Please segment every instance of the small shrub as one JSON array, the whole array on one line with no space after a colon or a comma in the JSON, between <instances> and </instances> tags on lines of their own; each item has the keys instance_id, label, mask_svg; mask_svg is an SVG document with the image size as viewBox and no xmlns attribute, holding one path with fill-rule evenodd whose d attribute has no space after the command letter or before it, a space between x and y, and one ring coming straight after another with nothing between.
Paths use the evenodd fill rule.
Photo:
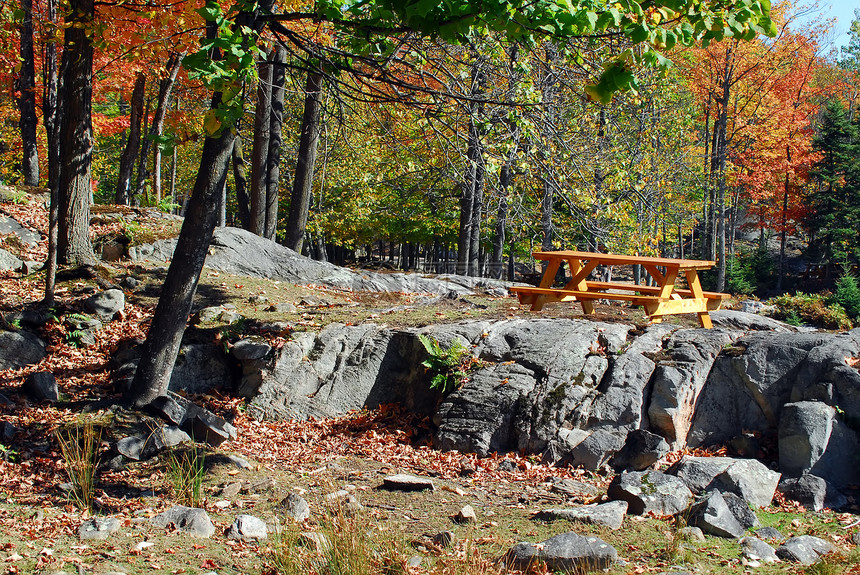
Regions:
<instances>
[{"instance_id":1,"label":"small shrub","mask_svg":"<svg viewBox=\"0 0 860 575\"><path fill-rule=\"evenodd\" d=\"M775 267L772 256L764 249L759 248L753 251L741 251L729 260L726 272L727 278L727 288L730 293L748 295L753 293L761 287L771 284L773 280Z\"/></svg>"},{"instance_id":2,"label":"small shrub","mask_svg":"<svg viewBox=\"0 0 860 575\"><path fill-rule=\"evenodd\" d=\"M455 390L467 375L467 370L471 363L471 356L469 350L461 343L456 338L447 349L443 349L438 341L422 334L417 335L429 356L422 364L432 375L430 388L439 390L443 395Z\"/></svg>"},{"instance_id":3,"label":"small shrub","mask_svg":"<svg viewBox=\"0 0 860 575\"><path fill-rule=\"evenodd\" d=\"M846 269L842 276L836 281L836 290L828 300L829 305L838 304L844 309L850 319L855 322L860 318L860 284L856 275Z\"/></svg>"},{"instance_id":4,"label":"small shrub","mask_svg":"<svg viewBox=\"0 0 860 575\"><path fill-rule=\"evenodd\" d=\"M166 477L169 482L177 503L191 507L199 507L202 502L202 485L204 474L205 455L199 453L195 447L172 449L167 452L167 472Z\"/></svg>"},{"instance_id":5,"label":"small shrub","mask_svg":"<svg viewBox=\"0 0 860 575\"><path fill-rule=\"evenodd\" d=\"M827 305L828 296L824 294L806 294L799 292L795 295L786 294L772 299L768 302L776 307L770 314L775 318L791 323L799 324L804 323L827 329L840 330L846 330L852 328L852 323L842 306L838 304Z\"/></svg>"},{"instance_id":6,"label":"small shrub","mask_svg":"<svg viewBox=\"0 0 860 575\"><path fill-rule=\"evenodd\" d=\"M72 502L82 509L92 510L94 492L97 452L101 439L101 431L97 429L90 419L84 422L72 425L57 431L56 436L72 489L69 495Z\"/></svg>"}]
</instances>

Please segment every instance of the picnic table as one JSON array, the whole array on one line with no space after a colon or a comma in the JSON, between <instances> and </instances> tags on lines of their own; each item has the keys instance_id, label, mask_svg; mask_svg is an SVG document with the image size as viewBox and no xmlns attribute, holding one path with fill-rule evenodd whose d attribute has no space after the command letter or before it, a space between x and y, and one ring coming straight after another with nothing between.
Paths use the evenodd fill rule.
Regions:
<instances>
[{"instance_id":1,"label":"picnic table","mask_svg":"<svg viewBox=\"0 0 860 575\"><path fill-rule=\"evenodd\" d=\"M585 314L595 314L593 300L617 300L643 306L651 323L659 323L665 315L696 313L702 327L711 328L712 324L709 311L717 310L728 294L713 292L703 292L697 271L714 267L715 261L691 260L585 252L566 250L558 251L534 252L533 257L548 262L538 287L517 286L510 288L519 298L521 304L530 304L532 312L541 310L544 304L552 302L579 301ZM591 281L587 278L598 266L631 265L642 265L655 281L657 285L649 286L628 283ZM563 288L552 288L559 269L564 262L568 264L571 278ZM676 284L682 274L686 278L687 288L682 289Z\"/></svg>"}]
</instances>

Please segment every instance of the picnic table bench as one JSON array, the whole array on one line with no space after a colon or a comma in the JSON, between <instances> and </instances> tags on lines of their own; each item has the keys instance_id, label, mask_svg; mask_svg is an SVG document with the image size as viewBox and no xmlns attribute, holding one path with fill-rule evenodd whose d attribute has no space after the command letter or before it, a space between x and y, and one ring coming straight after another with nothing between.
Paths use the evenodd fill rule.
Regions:
<instances>
[{"instance_id":1,"label":"picnic table bench","mask_svg":"<svg viewBox=\"0 0 860 575\"><path fill-rule=\"evenodd\" d=\"M572 301L579 301L585 314L595 314L593 300L617 300L643 306L651 323L659 323L665 315L696 313L702 327L711 328L712 324L709 311L717 310L728 294L703 291L697 271L714 267L715 261L691 260L610 254L566 250L562 251L534 252L534 258L548 262L538 287L517 286L510 288L519 298L521 304L531 305L531 311L540 311L545 303ZM598 266L631 265L642 265L656 282L655 287L628 283L591 281L587 278ZM563 288L552 288L554 281L560 267L565 262L569 267L571 279ZM676 283L683 272L688 288L682 290Z\"/></svg>"}]
</instances>

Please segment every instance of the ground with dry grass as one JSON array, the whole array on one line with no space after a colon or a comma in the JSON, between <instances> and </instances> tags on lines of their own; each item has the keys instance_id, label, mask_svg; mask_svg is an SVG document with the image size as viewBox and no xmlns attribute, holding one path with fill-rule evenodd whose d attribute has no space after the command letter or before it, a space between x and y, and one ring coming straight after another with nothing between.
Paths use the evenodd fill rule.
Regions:
<instances>
[{"instance_id":1,"label":"ground with dry grass","mask_svg":"<svg viewBox=\"0 0 860 575\"><path fill-rule=\"evenodd\" d=\"M123 341L144 336L166 271L161 265L116 263L93 274L63 274L57 288L56 317L82 310L82 300L103 284L132 274L141 284L128 293L124 313L97 333L95 347L76 348L62 322L50 321L39 334L48 344L48 355L39 364L0 373L0 412L7 435L0 445L0 560L6 572L243 573L496 573L496 561L515 541L538 541L567 530L599 536L617 548L624 561L611 569L612 573L641 573L686 570L703 573L746 573L737 542L710 537L704 543L680 539L677 521L629 516L618 532L594 526L534 521L531 514L543 508L592 502L600 497L570 500L551 489L551 478L573 478L605 491L609 475L542 465L536 458L504 453L486 458L435 451L430 445L432 423L390 407L322 421L262 423L246 417L242 400L216 393L192 398L229 420L239 429L238 439L215 449L200 447L204 463L202 503L218 529L211 539L194 540L175 530L154 529L146 520L184 498L170 478L169 454L96 475L92 509L82 509L68 493L69 463L62 455L58 438L84 421L92 422L100 461L108 460L112 443L147 417L115 405L119 397L112 385L108 361ZM199 295L200 306L229 304L249 320L245 327L252 332L256 322L287 322L285 333L268 335L274 343L295 331L319 329L330 322L355 323L372 321L397 327L476 318L501 319L529 314L512 299L478 295L424 305L419 295L357 293L244 278L204 269ZM816 568L818 573L860 572L851 562L857 555L850 541L852 514L815 513L784 503L758 513L762 524L778 527L784 535L814 534L835 542L846 554ZM38 306L44 281L39 273L23 277L9 272L0 278L0 314ZM256 543L231 541L222 534L238 514L247 513L283 527L283 536ZM310 548L291 545L301 531L323 531L340 549L354 549L337 572L330 562L326 569ZM35 403L19 392L25 377L36 371L54 372L64 397L57 404ZM76 529L92 514L119 518L122 528L104 542L80 541ZM433 477L437 490L411 493L380 490L383 476L399 472ZM0 203L0 210L43 232L46 221L37 200ZM278 506L289 493L301 493L311 505L312 517L301 526L293 526ZM598 306L600 320L641 322L641 311L617 306ZM189 331L189 338L206 341L235 336L228 325L215 324ZM341 489L351 492L363 508L352 516L326 496ZM476 510L477 524L459 524L451 518L467 503ZM548 306L542 316L581 317L573 306ZM759 573L814 572L783 564L757 569ZM297 311L283 315L265 310L272 303L294 303ZM34 260L45 258L45 242L18 254ZM431 537L444 531L453 532L453 544L444 548ZM229 462L225 455L239 455L251 464L244 470ZM118 233L114 222L92 230L94 235ZM249 297L265 295L267 303L251 303Z\"/></svg>"}]
</instances>

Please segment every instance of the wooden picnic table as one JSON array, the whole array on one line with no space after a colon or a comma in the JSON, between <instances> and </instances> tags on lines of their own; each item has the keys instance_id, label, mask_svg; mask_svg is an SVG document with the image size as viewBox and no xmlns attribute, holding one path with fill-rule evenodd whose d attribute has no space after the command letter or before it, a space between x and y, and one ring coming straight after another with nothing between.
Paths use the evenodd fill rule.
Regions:
<instances>
[{"instance_id":1,"label":"wooden picnic table","mask_svg":"<svg viewBox=\"0 0 860 575\"><path fill-rule=\"evenodd\" d=\"M697 271L714 267L715 261L691 260L610 254L564 250L560 251L534 252L534 258L548 262L539 285L535 287L512 287L511 291L517 294L521 304L531 304L531 311L540 311L546 302L580 301L584 314L595 314L593 301L599 299L628 301L635 305L643 305L651 323L659 323L665 315L696 313L702 327L711 328L712 324L709 312L720 308L721 301L728 298L728 294L713 292L703 292ZM655 281L655 287L627 283L589 281L588 277L598 266L631 265L642 265ZM559 268L563 263L567 263L572 279L562 288L552 288ZM680 289L676 282L682 273L687 283L687 289Z\"/></svg>"}]
</instances>

